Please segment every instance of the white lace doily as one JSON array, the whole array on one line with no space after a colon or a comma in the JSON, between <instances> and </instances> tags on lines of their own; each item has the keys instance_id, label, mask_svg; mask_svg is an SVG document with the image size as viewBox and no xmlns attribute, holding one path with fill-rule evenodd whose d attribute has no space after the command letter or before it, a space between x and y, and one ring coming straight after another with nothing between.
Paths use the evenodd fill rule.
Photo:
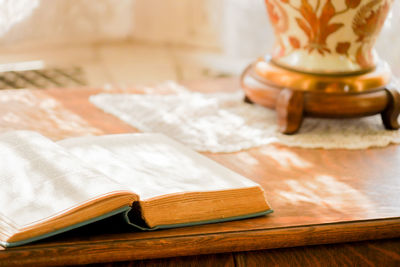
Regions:
<instances>
[{"instance_id":1,"label":"white lace doily","mask_svg":"<svg viewBox=\"0 0 400 267\"><path fill-rule=\"evenodd\" d=\"M139 130L146 132L160 132L199 151L222 152L233 152L275 142L287 145L308 148L319 148L332 149L336 148L357 149L386 146L392 143L400 143L400 131L393 131L385 130L379 115L360 119L323 119L305 118L299 132L294 135L284 135L278 132L277 128L275 111L258 106L243 103L243 92L202 94L182 90L178 93L169 95L111 94L101 94L90 97L90 101L103 110L121 119Z\"/></svg>"}]
</instances>

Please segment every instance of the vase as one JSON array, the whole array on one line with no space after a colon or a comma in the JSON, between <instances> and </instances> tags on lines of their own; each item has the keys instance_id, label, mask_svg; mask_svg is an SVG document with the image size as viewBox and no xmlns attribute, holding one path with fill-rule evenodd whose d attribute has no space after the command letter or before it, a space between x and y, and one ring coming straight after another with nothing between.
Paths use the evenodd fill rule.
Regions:
<instances>
[{"instance_id":1,"label":"vase","mask_svg":"<svg viewBox=\"0 0 400 267\"><path fill-rule=\"evenodd\" d=\"M245 102L254 103L276 110L279 129L283 134L294 134L299 130L304 116L326 118L350 118L381 114L383 124L387 129L395 130L400 128L398 120L400 112L400 94L393 84L390 66L379 59L373 47L394 0L265 0L268 14L273 27L276 40L272 53L260 58L251 64L242 74L241 85L246 95Z\"/></svg>"},{"instance_id":2,"label":"vase","mask_svg":"<svg viewBox=\"0 0 400 267\"><path fill-rule=\"evenodd\" d=\"M268 14L275 33L276 43L271 54L272 62L283 67L302 72L328 74L347 74L364 73L374 69L378 61L377 55L373 47L394 0L265 0Z\"/></svg>"}]
</instances>

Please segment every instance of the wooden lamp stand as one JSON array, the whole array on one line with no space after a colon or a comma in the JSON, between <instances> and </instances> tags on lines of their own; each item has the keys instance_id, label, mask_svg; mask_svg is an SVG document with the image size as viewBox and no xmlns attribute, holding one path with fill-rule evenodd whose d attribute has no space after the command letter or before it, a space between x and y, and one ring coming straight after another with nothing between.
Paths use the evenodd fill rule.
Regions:
<instances>
[{"instance_id":1,"label":"wooden lamp stand","mask_svg":"<svg viewBox=\"0 0 400 267\"><path fill-rule=\"evenodd\" d=\"M379 63L375 69L368 72L354 75L337 75L311 74L294 71L279 66L268 60L260 59L248 67L241 76L241 85L246 95L245 102L254 103L276 110L279 128L282 133L287 134L296 133L300 127L304 116L327 118L347 118L368 116L380 113L384 126L388 129L400 129L397 119L400 112L400 94L390 83L391 71L385 62Z\"/></svg>"}]
</instances>

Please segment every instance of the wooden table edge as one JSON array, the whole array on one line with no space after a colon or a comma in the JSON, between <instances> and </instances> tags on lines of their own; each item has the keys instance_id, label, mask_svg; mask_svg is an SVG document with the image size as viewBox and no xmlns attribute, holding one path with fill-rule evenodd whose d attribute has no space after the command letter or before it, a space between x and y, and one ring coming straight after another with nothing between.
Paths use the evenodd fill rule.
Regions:
<instances>
[{"instance_id":1,"label":"wooden table edge","mask_svg":"<svg viewBox=\"0 0 400 267\"><path fill-rule=\"evenodd\" d=\"M64 242L48 244L40 244L8 249L0 251L0 266L24 265L41 266L39 265L84 264L118 261L126 261L196 255L258 250L326 244L393 238L400 237L400 217L382 219L309 225L256 230L236 231L217 233L212 233L137 239L132 240L126 239L99 241Z\"/></svg>"}]
</instances>

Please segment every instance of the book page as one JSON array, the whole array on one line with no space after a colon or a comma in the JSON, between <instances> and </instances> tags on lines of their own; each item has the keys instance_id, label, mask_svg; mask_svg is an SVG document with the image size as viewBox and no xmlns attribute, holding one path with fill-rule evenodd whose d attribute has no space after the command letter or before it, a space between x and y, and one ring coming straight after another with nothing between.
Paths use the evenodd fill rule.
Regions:
<instances>
[{"instance_id":1,"label":"book page","mask_svg":"<svg viewBox=\"0 0 400 267\"><path fill-rule=\"evenodd\" d=\"M59 145L35 132L25 131L15 131L0 135L0 217L18 227L25 226L34 222L57 214L78 204L113 191L126 190L123 186L107 178L103 174L82 165L81 161L67 152Z\"/></svg>"},{"instance_id":2,"label":"book page","mask_svg":"<svg viewBox=\"0 0 400 267\"><path fill-rule=\"evenodd\" d=\"M90 137L82 137L66 139L57 142L87 164L96 168L111 178L116 180L140 196L141 201L166 194L189 192L200 192L252 187L259 185L250 180L187 148L175 141L161 134L126 134Z\"/></svg>"}]
</instances>

